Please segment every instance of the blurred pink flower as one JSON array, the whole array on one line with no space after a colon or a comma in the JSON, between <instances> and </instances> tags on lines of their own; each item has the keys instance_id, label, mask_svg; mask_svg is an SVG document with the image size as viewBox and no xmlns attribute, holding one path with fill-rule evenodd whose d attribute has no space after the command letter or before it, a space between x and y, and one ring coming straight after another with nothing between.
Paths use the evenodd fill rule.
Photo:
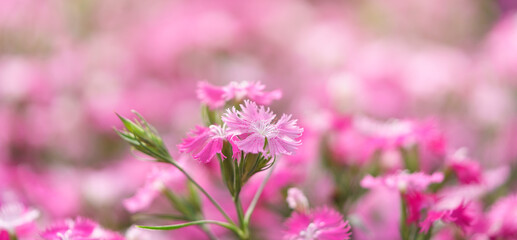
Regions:
<instances>
[{"instance_id":1,"label":"blurred pink flower","mask_svg":"<svg viewBox=\"0 0 517 240\"><path fill-rule=\"evenodd\" d=\"M517 61L517 56L516 52L517 48L517 13L507 14L505 17L501 18L487 38L486 43L486 50L490 63L493 64L497 71L505 75L511 80L515 80L515 76L517 75L517 71L515 68L515 64Z\"/></svg>"},{"instance_id":2,"label":"blurred pink flower","mask_svg":"<svg viewBox=\"0 0 517 240\"><path fill-rule=\"evenodd\" d=\"M246 99L256 102L261 105L269 105L273 100L277 100L281 98L282 94L280 90L275 90L271 92L264 92L265 86L259 82L250 82L244 81L242 82L231 82L226 86L220 87L214 86L206 82L199 82L197 92L198 99L203 103L208 105L212 109L224 106L225 103L232 100L239 102Z\"/></svg>"},{"instance_id":3,"label":"blurred pink flower","mask_svg":"<svg viewBox=\"0 0 517 240\"><path fill-rule=\"evenodd\" d=\"M296 212L286 221L287 231L284 236L284 239L289 240L343 240L350 239L350 231L351 229L347 221L343 221L343 216L336 211L325 207L321 208L315 209L308 213L300 213Z\"/></svg>"},{"instance_id":4,"label":"blurred pink flower","mask_svg":"<svg viewBox=\"0 0 517 240\"><path fill-rule=\"evenodd\" d=\"M462 202L460 205L453 209L449 210L433 211L429 211L427 216L420 224L421 232L427 232L434 222L440 220L445 223L453 223L461 229L464 234L467 228L471 226L474 219L472 215L468 212L468 208L469 204Z\"/></svg>"},{"instance_id":5,"label":"blurred pink flower","mask_svg":"<svg viewBox=\"0 0 517 240\"><path fill-rule=\"evenodd\" d=\"M463 184L480 183L482 176L482 172L480 163L467 158L466 153L461 149L457 151L453 155L449 157L449 165L452 170L456 175L459 181Z\"/></svg>"},{"instance_id":6,"label":"blurred pink flower","mask_svg":"<svg viewBox=\"0 0 517 240\"><path fill-rule=\"evenodd\" d=\"M357 201L361 204L356 204L348 217L353 227L354 239L364 240L377 239L400 239L399 228L398 229L400 218L400 194L385 188L377 188L369 191Z\"/></svg>"},{"instance_id":7,"label":"blurred pink flower","mask_svg":"<svg viewBox=\"0 0 517 240\"><path fill-rule=\"evenodd\" d=\"M8 231L4 230L0 230L0 240L10 240L10 237Z\"/></svg>"},{"instance_id":8,"label":"blurred pink flower","mask_svg":"<svg viewBox=\"0 0 517 240\"><path fill-rule=\"evenodd\" d=\"M289 208L301 213L307 212L309 208L309 203L307 198L300 189L296 188L289 188L287 192L287 198L286 200L288 204Z\"/></svg>"},{"instance_id":9,"label":"blurred pink flower","mask_svg":"<svg viewBox=\"0 0 517 240\"><path fill-rule=\"evenodd\" d=\"M40 212L38 210L24 206L24 205L18 202L7 202L0 205L0 229L4 229L11 233L21 236L26 235L27 231L31 231L29 225L34 224L34 221L40 216Z\"/></svg>"},{"instance_id":10,"label":"blurred pink flower","mask_svg":"<svg viewBox=\"0 0 517 240\"><path fill-rule=\"evenodd\" d=\"M154 200L166 189L168 185L174 182L177 189L181 185L178 181L180 180L180 175L176 174L175 169L168 167L154 167L147 177L145 184L131 197L123 201L124 207L130 212L134 213L145 209L149 207Z\"/></svg>"},{"instance_id":11,"label":"blurred pink flower","mask_svg":"<svg viewBox=\"0 0 517 240\"><path fill-rule=\"evenodd\" d=\"M336 123L334 127L330 142L333 152L338 155L338 159L348 164L356 164L363 165L369 163L372 157L377 151L382 150L382 154L392 152L389 161L383 162L389 168L395 168L403 164L394 152L399 153L401 148L409 148L414 146L418 146L421 165L423 169L432 169L429 165L436 165L438 161L427 161L426 155L435 156L441 156L445 153L446 145L446 140L442 132L438 130L434 121L421 121L392 119L383 121L363 116L345 117L334 116Z\"/></svg>"},{"instance_id":12,"label":"blurred pink flower","mask_svg":"<svg viewBox=\"0 0 517 240\"><path fill-rule=\"evenodd\" d=\"M203 103L208 105L211 109L213 109L224 106L224 105L227 100L225 96L226 93L224 89L221 87L214 86L206 82L199 82L198 84L197 95L198 99Z\"/></svg>"},{"instance_id":13,"label":"blurred pink flower","mask_svg":"<svg viewBox=\"0 0 517 240\"><path fill-rule=\"evenodd\" d=\"M517 234L517 195L514 194L500 199L492 206L487 215L488 224L487 235L492 239L514 239Z\"/></svg>"},{"instance_id":14,"label":"blurred pink flower","mask_svg":"<svg viewBox=\"0 0 517 240\"><path fill-rule=\"evenodd\" d=\"M209 127L196 126L196 129L191 131L189 134L190 136L184 139L182 143L177 146L180 152L188 152L193 154L193 158L197 160L202 163L207 163L211 161L217 154L221 154L221 156L224 160L225 156L222 154L222 151L224 140L228 140L232 146L232 149L234 153L234 157L238 156L239 149L237 147L234 143L234 137L227 132L226 124L222 126L212 125Z\"/></svg>"},{"instance_id":15,"label":"blurred pink flower","mask_svg":"<svg viewBox=\"0 0 517 240\"><path fill-rule=\"evenodd\" d=\"M118 234L104 229L95 222L85 218L78 217L74 220L70 219L63 221L55 223L49 227L40 234L43 239L48 240L64 240L62 239L71 240L96 240L100 239L105 240L123 240L124 238Z\"/></svg>"},{"instance_id":16,"label":"blurred pink flower","mask_svg":"<svg viewBox=\"0 0 517 240\"><path fill-rule=\"evenodd\" d=\"M408 224L414 223L418 223L420 221L422 209L429 207L436 202L437 198L434 194L427 194L420 192L416 191L412 191L407 193L402 196L405 200L407 205L408 214L407 219Z\"/></svg>"},{"instance_id":17,"label":"blurred pink flower","mask_svg":"<svg viewBox=\"0 0 517 240\"><path fill-rule=\"evenodd\" d=\"M398 173L385 176L373 177L370 175L365 176L361 181L360 185L364 188L368 188L369 189L379 187L385 187L390 189L394 189L398 190L402 192L423 191L432 183L438 183L442 182L444 177L443 173L439 172L434 173L431 175L422 172L410 173L403 171L398 172Z\"/></svg>"},{"instance_id":18,"label":"blurred pink flower","mask_svg":"<svg viewBox=\"0 0 517 240\"><path fill-rule=\"evenodd\" d=\"M241 111L237 111L234 107L226 112L222 117L223 121L227 124L229 133L237 135L239 139L235 141L236 145L242 150L246 152L255 153L261 152L267 155L273 155L282 154L289 155L293 154L297 147L301 145L301 140L295 140L301 137L303 129L296 125L297 120L292 120L290 115L283 115L277 122L273 122L276 116L269 109L262 106L259 107L253 102L245 100L245 103L240 105Z\"/></svg>"}]
</instances>

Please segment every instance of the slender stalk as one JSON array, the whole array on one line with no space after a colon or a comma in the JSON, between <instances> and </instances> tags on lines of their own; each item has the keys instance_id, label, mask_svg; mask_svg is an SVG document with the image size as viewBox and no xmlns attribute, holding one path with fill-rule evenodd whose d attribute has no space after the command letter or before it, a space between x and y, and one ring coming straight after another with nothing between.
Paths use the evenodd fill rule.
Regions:
<instances>
[{"instance_id":1,"label":"slender stalk","mask_svg":"<svg viewBox=\"0 0 517 240\"><path fill-rule=\"evenodd\" d=\"M164 158L163 160L173 165L179 170L200 190L212 203L221 213L229 223L235 225L233 221L216 200L201 186L180 166L170 158Z\"/></svg>"},{"instance_id":2,"label":"slender stalk","mask_svg":"<svg viewBox=\"0 0 517 240\"><path fill-rule=\"evenodd\" d=\"M238 195L234 201L238 216L240 225L243 226L244 221L244 217L243 208L239 197Z\"/></svg>"},{"instance_id":3,"label":"slender stalk","mask_svg":"<svg viewBox=\"0 0 517 240\"><path fill-rule=\"evenodd\" d=\"M410 232L409 226L407 224L407 213L406 211L407 205L404 197L402 193L400 196L401 200L401 209L400 228L400 233L402 240L409 240Z\"/></svg>"},{"instance_id":4,"label":"slender stalk","mask_svg":"<svg viewBox=\"0 0 517 240\"><path fill-rule=\"evenodd\" d=\"M263 181L259 187L246 212L244 219L244 223L246 230L248 227L251 216L262 193L268 181L271 176L274 169L276 165L274 164L272 165L270 169Z\"/></svg>"},{"instance_id":5,"label":"slender stalk","mask_svg":"<svg viewBox=\"0 0 517 240\"><path fill-rule=\"evenodd\" d=\"M235 207L238 215L240 227L242 231L242 236L239 236L243 239L248 239L249 237L249 231L248 227L245 223L244 220L244 216L243 209L239 196L236 196L234 199Z\"/></svg>"}]
</instances>

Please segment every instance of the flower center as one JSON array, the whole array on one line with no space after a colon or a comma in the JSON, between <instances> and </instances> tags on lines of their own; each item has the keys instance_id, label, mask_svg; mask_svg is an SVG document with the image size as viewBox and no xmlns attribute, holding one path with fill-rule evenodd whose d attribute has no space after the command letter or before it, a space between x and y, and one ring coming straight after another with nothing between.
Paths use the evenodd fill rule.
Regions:
<instances>
[{"instance_id":1,"label":"flower center","mask_svg":"<svg viewBox=\"0 0 517 240\"><path fill-rule=\"evenodd\" d=\"M225 138L227 134L226 131L226 125L223 125L222 127L214 125L209 126L210 130L214 135L214 137L223 138Z\"/></svg>"},{"instance_id":2,"label":"flower center","mask_svg":"<svg viewBox=\"0 0 517 240\"><path fill-rule=\"evenodd\" d=\"M279 132L276 126L274 125L269 123L269 121L266 121L263 120L255 122L252 126L253 130L253 131L267 138L275 137L277 136Z\"/></svg>"}]
</instances>

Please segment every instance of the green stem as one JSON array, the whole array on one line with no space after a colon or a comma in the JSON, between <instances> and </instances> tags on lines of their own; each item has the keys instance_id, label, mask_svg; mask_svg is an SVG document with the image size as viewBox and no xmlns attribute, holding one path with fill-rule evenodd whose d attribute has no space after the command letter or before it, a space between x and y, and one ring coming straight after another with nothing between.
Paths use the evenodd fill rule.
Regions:
<instances>
[{"instance_id":1,"label":"green stem","mask_svg":"<svg viewBox=\"0 0 517 240\"><path fill-rule=\"evenodd\" d=\"M406 212L407 205L404 197L402 193L400 196L401 200L401 209L400 228L400 233L402 240L409 240L410 229L409 228L407 224L407 210Z\"/></svg>"},{"instance_id":2,"label":"green stem","mask_svg":"<svg viewBox=\"0 0 517 240\"><path fill-rule=\"evenodd\" d=\"M273 165L270 169L263 181L259 187L246 212L244 219L244 225L247 230L248 228L250 219L253 212L259 199L261 194L273 172L274 168L277 165Z\"/></svg>"},{"instance_id":3,"label":"green stem","mask_svg":"<svg viewBox=\"0 0 517 240\"><path fill-rule=\"evenodd\" d=\"M248 239L249 237L249 230L247 226L244 222L244 218L243 209L239 196L237 195L234 199L235 206L238 216L240 227L242 231L243 235L243 236L240 237L243 239Z\"/></svg>"},{"instance_id":4,"label":"green stem","mask_svg":"<svg viewBox=\"0 0 517 240\"><path fill-rule=\"evenodd\" d=\"M230 224L236 225L233 221L229 216L218 203L210 194L193 179L183 168L179 166L176 162L169 158L164 158L165 161L173 165L179 170L200 190L212 203L221 213Z\"/></svg>"},{"instance_id":5,"label":"green stem","mask_svg":"<svg viewBox=\"0 0 517 240\"><path fill-rule=\"evenodd\" d=\"M17 234L12 233L8 235L10 235L10 240L18 240L17 236L15 235Z\"/></svg>"}]
</instances>

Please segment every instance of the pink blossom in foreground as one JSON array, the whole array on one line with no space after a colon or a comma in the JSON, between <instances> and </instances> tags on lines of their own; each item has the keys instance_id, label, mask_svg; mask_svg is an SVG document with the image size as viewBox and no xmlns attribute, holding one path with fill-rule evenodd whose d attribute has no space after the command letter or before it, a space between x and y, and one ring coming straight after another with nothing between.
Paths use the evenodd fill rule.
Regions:
<instances>
[{"instance_id":1,"label":"pink blossom in foreground","mask_svg":"<svg viewBox=\"0 0 517 240\"><path fill-rule=\"evenodd\" d=\"M276 116L269 109L262 106L257 106L256 103L246 100L245 103L240 105L241 111L237 111L234 107L230 109L222 116L222 120L227 124L229 133L239 136L235 143L241 150L251 153L263 153L267 155L274 155L281 154L290 155L294 153L297 148L301 145L301 140L296 140L302 136L303 129L296 125L297 120L292 120L290 115L283 115L277 122L273 122Z\"/></svg>"},{"instance_id":2,"label":"pink blossom in foreground","mask_svg":"<svg viewBox=\"0 0 517 240\"><path fill-rule=\"evenodd\" d=\"M162 192L171 182L177 182L179 175L176 174L176 169L169 167L165 167L161 168L155 167L149 174L143 187L142 187L131 197L123 201L124 207L130 212L134 213L148 208L151 204Z\"/></svg>"},{"instance_id":3,"label":"pink blossom in foreground","mask_svg":"<svg viewBox=\"0 0 517 240\"><path fill-rule=\"evenodd\" d=\"M309 203L307 198L303 193L302 191L297 188L289 188L287 192L287 198L286 200L288 204L289 208L293 209L298 212L302 212L302 213L307 211L309 207Z\"/></svg>"},{"instance_id":4,"label":"pink blossom in foreground","mask_svg":"<svg viewBox=\"0 0 517 240\"><path fill-rule=\"evenodd\" d=\"M5 230L0 230L0 240L10 240L10 238L9 233Z\"/></svg>"},{"instance_id":5,"label":"pink blossom in foreground","mask_svg":"<svg viewBox=\"0 0 517 240\"><path fill-rule=\"evenodd\" d=\"M400 173L392 174L387 176L373 177L370 175L365 176L360 182L361 187L370 189L377 187L385 187L391 189L395 189L403 192L420 191L424 191L430 184L434 183L438 183L442 182L444 177L443 173L439 172L434 173L431 175L422 172L410 173L403 171L398 172Z\"/></svg>"},{"instance_id":6,"label":"pink blossom in foreground","mask_svg":"<svg viewBox=\"0 0 517 240\"><path fill-rule=\"evenodd\" d=\"M49 227L40 234L43 239L48 240L64 240L62 239L71 240L123 240L124 238L118 234L104 229L95 222L84 218L79 217L74 220L71 219L56 223Z\"/></svg>"},{"instance_id":7,"label":"pink blossom in foreground","mask_svg":"<svg viewBox=\"0 0 517 240\"><path fill-rule=\"evenodd\" d=\"M274 100L280 99L282 96L281 90L275 90L271 92L264 92L265 86L259 82L250 82L245 81L241 82L231 82L226 86L220 87L214 86L206 82L198 82L197 97L202 103L206 104L212 109L224 106L225 103L232 100L239 102L245 99L249 99L262 105L269 105Z\"/></svg>"},{"instance_id":8,"label":"pink blossom in foreground","mask_svg":"<svg viewBox=\"0 0 517 240\"><path fill-rule=\"evenodd\" d=\"M428 212L428 215L425 220L421 222L420 226L421 228L421 232L427 232L430 228L434 222L440 220L445 223L452 223L457 226L465 233L467 228L471 226L473 221L473 216L468 212L468 208L469 204L462 203L454 209L450 210L432 211Z\"/></svg>"},{"instance_id":9,"label":"pink blossom in foreground","mask_svg":"<svg viewBox=\"0 0 517 240\"><path fill-rule=\"evenodd\" d=\"M187 152L192 153L194 159L195 159L202 163L207 163L211 161L217 154L221 154L222 158L226 157L220 153L222 153L222 151L224 140L228 140L232 144L232 148L234 153L234 157L238 156L239 149L233 143L232 139L232 135L228 134L225 126L212 125L208 127L197 126L195 130L193 130L189 133L189 137L185 138L182 143L178 145L178 149L182 152Z\"/></svg>"},{"instance_id":10,"label":"pink blossom in foreground","mask_svg":"<svg viewBox=\"0 0 517 240\"><path fill-rule=\"evenodd\" d=\"M517 236L517 195L514 194L506 197L502 198L494 204L490 210L487 215L488 221L488 229L486 234L492 239L515 239Z\"/></svg>"},{"instance_id":11,"label":"pink blossom in foreground","mask_svg":"<svg viewBox=\"0 0 517 240\"><path fill-rule=\"evenodd\" d=\"M284 240L343 240L350 239L350 227L347 221L343 221L343 216L334 210L324 207L326 208L321 208L315 209L308 213L301 213L295 212L286 222L287 230L284 236Z\"/></svg>"},{"instance_id":12,"label":"pink blossom in foreground","mask_svg":"<svg viewBox=\"0 0 517 240\"><path fill-rule=\"evenodd\" d=\"M8 202L0 205L0 229L4 229L11 233L14 233L22 235L24 234L16 231L24 228L28 225L33 224L35 220L39 217L40 213L38 210L31 208L26 207L22 204L18 202Z\"/></svg>"},{"instance_id":13,"label":"pink blossom in foreground","mask_svg":"<svg viewBox=\"0 0 517 240\"><path fill-rule=\"evenodd\" d=\"M472 160L468 159L465 152L461 148L449 158L449 165L452 170L456 175L459 181L463 184L480 183L482 176L482 172L480 163Z\"/></svg>"}]
</instances>

